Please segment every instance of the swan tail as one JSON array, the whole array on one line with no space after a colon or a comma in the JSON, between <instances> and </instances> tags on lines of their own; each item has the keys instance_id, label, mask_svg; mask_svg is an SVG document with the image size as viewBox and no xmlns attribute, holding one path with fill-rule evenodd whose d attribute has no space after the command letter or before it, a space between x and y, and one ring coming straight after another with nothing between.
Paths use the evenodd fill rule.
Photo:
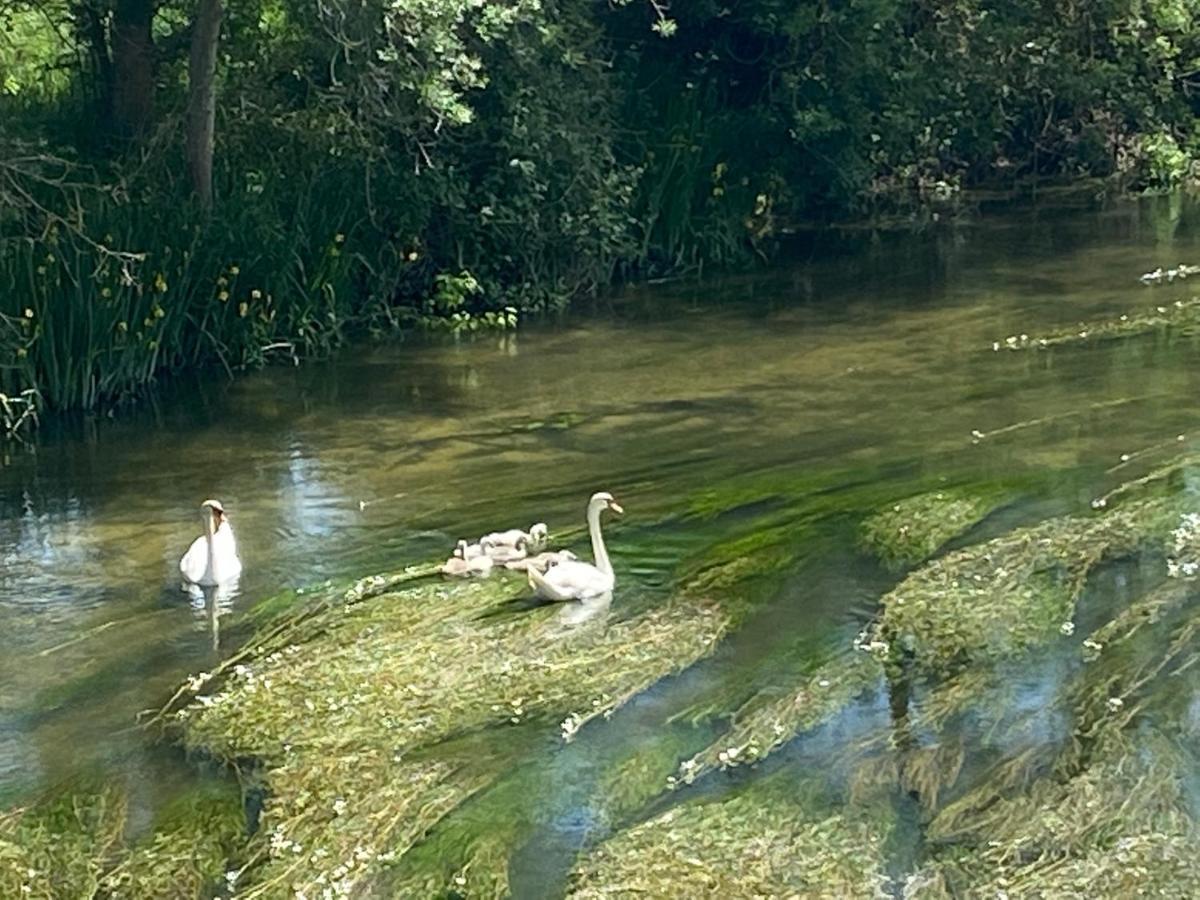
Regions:
<instances>
[{"instance_id":1,"label":"swan tail","mask_svg":"<svg viewBox=\"0 0 1200 900\"><path fill-rule=\"evenodd\" d=\"M537 595L545 599L556 601L564 601L574 599L569 595L548 581L543 574L533 567L527 568L528 583Z\"/></svg>"}]
</instances>

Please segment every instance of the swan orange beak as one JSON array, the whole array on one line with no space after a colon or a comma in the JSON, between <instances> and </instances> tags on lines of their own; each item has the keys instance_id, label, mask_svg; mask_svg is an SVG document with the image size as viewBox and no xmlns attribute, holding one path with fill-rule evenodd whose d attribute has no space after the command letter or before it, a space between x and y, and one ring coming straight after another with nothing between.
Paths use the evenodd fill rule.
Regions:
<instances>
[{"instance_id":1,"label":"swan orange beak","mask_svg":"<svg viewBox=\"0 0 1200 900\"><path fill-rule=\"evenodd\" d=\"M609 501L609 509L618 514L624 514L624 508L614 500Z\"/></svg>"}]
</instances>

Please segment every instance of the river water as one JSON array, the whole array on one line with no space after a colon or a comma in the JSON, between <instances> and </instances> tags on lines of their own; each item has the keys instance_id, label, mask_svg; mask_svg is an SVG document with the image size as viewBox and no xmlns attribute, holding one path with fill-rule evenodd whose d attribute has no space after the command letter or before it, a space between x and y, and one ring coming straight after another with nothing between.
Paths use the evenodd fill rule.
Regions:
<instances>
[{"instance_id":1,"label":"river water","mask_svg":"<svg viewBox=\"0 0 1200 900\"><path fill-rule=\"evenodd\" d=\"M357 349L328 364L266 370L229 384L215 379L183 382L118 419L48 424L31 451L16 450L0 472L0 807L74 776L100 773L125 781L142 818L196 777L195 768L167 749L149 747L134 724L138 711L159 705L184 675L211 666L233 641L211 609L192 604L178 586L176 560L199 531L198 505L209 496L222 499L237 533L246 570L234 609L278 590L353 577L444 554L458 536L540 520L575 525L592 490L611 489L629 513L609 536L619 582L650 593L663 586L700 542L714 537L670 524L684 501L748 473L810 476L828 492L874 480L883 494L915 479L980 480L1027 472L1055 488L1025 499L1022 515L1080 509L1105 489L1122 455L1168 439L1196 446L1200 359L1195 345L1148 341L1051 354L993 352L992 343L1167 303L1190 294L1186 285L1143 287L1137 276L1156 267L1200 262L1200 210L1177 196L1140 202L1021 208L915 233L849 233L805 241L791 258L756 274L632 288L559 321L524 325L514 334L421 340ZM759 622L752 621L712 677L737 678L771 640L853 636L889 580L831 521L829 534ZM653 712L633 711L623 728L653 727ZM971 434L1036 422L979 442ZM525 861L529 883L539 883L538 861Z\"/></svg>"}]
</instances>

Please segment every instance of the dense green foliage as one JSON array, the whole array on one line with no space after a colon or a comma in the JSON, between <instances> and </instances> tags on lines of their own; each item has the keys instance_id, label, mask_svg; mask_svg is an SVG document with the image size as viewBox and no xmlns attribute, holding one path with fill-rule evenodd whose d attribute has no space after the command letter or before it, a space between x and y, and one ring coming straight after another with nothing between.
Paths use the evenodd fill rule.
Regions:
<instances>
[{"instance_id":1,"label":"dense green foliage","mask_svg":"<svg viewBox=\"0 0 1200 900\"><path fill-rule=\"evenodd\" d=\"M1164 188L1189 180L1200 145L1193 97L1200 58L1193 4L1184 0L1018 0L1005 4L887 0L665 4L625 0L609 5L571 0L330 0L252 0L226 5L217 65L214 208L208 213L190 197L183 142L193 4L174 0L3 0L0 4L0 372L0 393L35 387L51 408L90 407L115 400L169 371L201 364L241 366L326 352L354 329L381 334L414 322L460 329L512 326L521 312L551 308L629 274L657 273L766 255L782 223L943 202L967 186L1017 184L1033 177L1117 176L1134 188Z\"/></svg>"}]
</instances>

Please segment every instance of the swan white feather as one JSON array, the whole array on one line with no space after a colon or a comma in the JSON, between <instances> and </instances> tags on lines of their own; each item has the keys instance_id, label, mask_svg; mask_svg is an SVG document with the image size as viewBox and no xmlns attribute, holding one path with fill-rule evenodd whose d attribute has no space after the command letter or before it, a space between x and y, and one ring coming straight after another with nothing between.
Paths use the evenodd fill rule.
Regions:
<instances>
[{"instance_id":1,"label":"swan white feather","mask_svg":"<svg viewBox=\"0 0 1200 900\"><path fill-rule=\"evenodd\" d=\"M601 532L600 519L601 512L607 509L619 514L624 511L609 492L598 492L591 497L586 513L595 564L576 560L566 560L550 567L544 574L532 567L527 569L528 582L538 597L554 601L587 600L611 593L615 584L615 578Z\"/></svg>"},{"instance_id":2,"label":"swan white feather","mask_svg":"<svg viewBox=\"0 0 1200 900\"><path fill-rule=\"evenodd\" d=\"M548 542L548 529L546 524L540 522L532 525L528 532L516 528L487 534L480 538L480 546L503 547L516 547L523 542L527 547L540 548Z\"/></svg>"},{"instance_id":3,"label":"swan white feather","mask_svg":"<svg viewBox=\"0 0 1200 900\"><path fill-rule=\"evenodd\" d=\"M456 577L466 577L487 575L493 567L493 560L485 554L473 555L469 554L470 547L465 540L460 540L457 545L452 555L443 565L440 570L445 575Z\"/></svg>"},{"instance_id":4,"label":"swan white feather","mask_svg":"<svg viewBox=\"0 0 1200 900\"><path fill-rule=\"evenodd\" d=\"M242 568L233 531L220 502L216 500L209 500L200 506L206 532L194 541L179 563L180 573L188 583L209 587L229 583L240 576Z\"/></svg>"}]
</instances>

